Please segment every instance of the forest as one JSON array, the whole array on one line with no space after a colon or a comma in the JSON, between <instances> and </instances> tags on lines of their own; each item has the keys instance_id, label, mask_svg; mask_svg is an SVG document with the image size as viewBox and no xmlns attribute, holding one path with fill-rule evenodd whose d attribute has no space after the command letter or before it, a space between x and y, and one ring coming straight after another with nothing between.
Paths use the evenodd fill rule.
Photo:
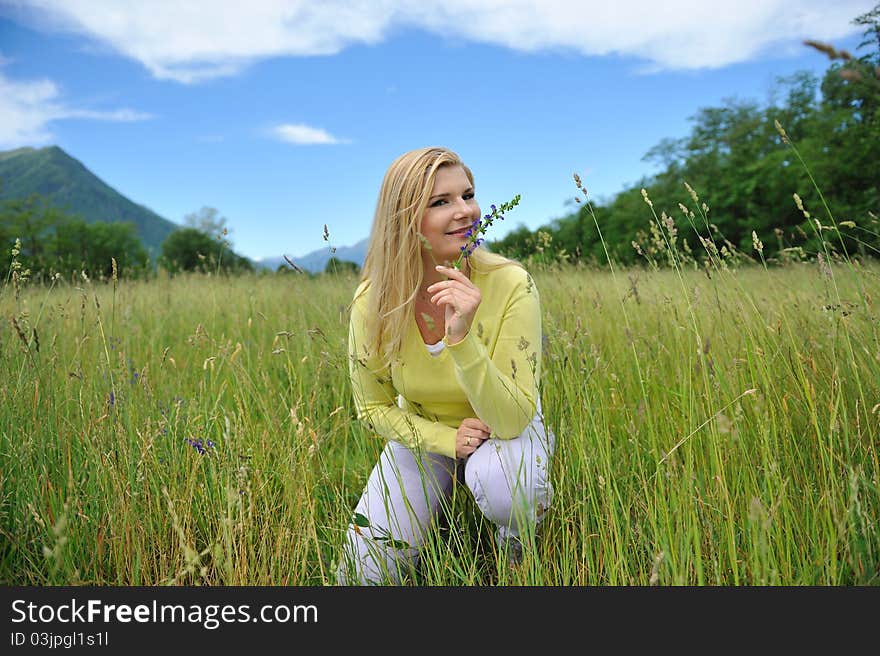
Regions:
<instances>
[{"instance_id":1,"label":"forest","mask_svg":"<svg viewBox=\"0 0 880 656\"><path fill-rule=\"evenodd\" d=\"M877 111L880 100L880 5L853 21L864 29L857 53L838 50L832 45L808 40L803 44L829 58L829 66L821 79L805 71L780 80L766 103L732 98L717 107L702 107L692 118L690 135L661 140L643 158L660 166L660 172L631 186L608 201L582 200L579 209L532 232L523 226L488 244L491 249L519 259L596 263L667 263L673 241L682 260L695 259L692 253L703 252L703 240L709 240L732 255L761 255L768 263L814 258L825 246L840 255L876 257L880 252L880 187L880 122Z\"/></svg>"}]
</instances>

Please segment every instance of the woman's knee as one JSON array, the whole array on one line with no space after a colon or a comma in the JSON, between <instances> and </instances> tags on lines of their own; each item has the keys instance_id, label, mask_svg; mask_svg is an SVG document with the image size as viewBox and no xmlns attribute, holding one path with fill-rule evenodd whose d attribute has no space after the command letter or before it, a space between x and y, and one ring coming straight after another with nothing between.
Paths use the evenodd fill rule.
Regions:
<instances>
[{"instance_id":1,"label":"woman's knee","mask_svg":"<svg viewBox=\"0 0 880 656\"><path fill-rule=\"evenodd\" d=\"M504 473L500 459L487 457L476 459L477 453L494 449L491 440L482 445L471 457L465 470L465 481L467 486L471 491L478 506L485 516L495 524L504 525L509 524L512 517L514 506L514 496L512 487Z\"/></svg>"},{"instance_id":2,"label":"woman's knee","mask_svg":"<svg viewBox=\"0 0 880 656\"><path fill-rule=\"evenodd\" d=\"M465 480L482 512L497 525L515 527L539 522L552 499L552 488L549 478L549 463L553 450L554 436L533 423L520 436L511 440L488 440L469 459L465 473Z\"/></svg>"},{"instance_id":3,"label":"woman's knee","mask_svg":"<svg viewBox=\"0 0 880 656\"><path fill-rule=\"evenodd\" d=\"M479 508L488 519L499 526L519 526L536 523L549 503L544 476L535 470L533 463L523 461L518 467L495 454L475 462L469 463L465 473L466 483L471 491ZM493 449L493 444L489 442L478 450Z\"/></svg>"}]
</instances>

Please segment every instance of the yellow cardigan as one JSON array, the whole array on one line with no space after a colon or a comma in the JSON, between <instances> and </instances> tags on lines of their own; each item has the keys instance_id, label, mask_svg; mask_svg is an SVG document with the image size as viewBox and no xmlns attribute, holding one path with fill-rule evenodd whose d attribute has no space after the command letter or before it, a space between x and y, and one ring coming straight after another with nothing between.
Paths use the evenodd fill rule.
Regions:
<instances>
[{"instance_id":1,"label":"yellow cardigan","mask_svg":"<svg viewBox=\"0 0 880 656\"><path fill-rule=\"evenodd\" d=\"M351 310L349 337L349 370L357 418L381 438L396 440L410 447L455 458L455 433L465 417L478 417L491 428L493 438L510 439L520 435L535 416L539 391L542 339L540 300L534 281L524 269L516 265L508 265L485 273L473 271L471 280L480 289L482 298L469 331L462 341L450 345L444 337L445 349L437 356L431 356L423 341L413 314L410 318L399 356L389 370L381 369L378 358L367 350L365 317L369 281L363 281L356 290Z\"/></svg>"}]
</instances>

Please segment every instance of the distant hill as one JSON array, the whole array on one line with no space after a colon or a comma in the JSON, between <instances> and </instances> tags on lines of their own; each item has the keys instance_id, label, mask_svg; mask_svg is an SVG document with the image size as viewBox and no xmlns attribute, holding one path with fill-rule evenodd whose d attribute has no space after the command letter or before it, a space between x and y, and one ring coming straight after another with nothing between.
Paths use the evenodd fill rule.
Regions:
<instances>
[{"instance_id":1,"label":"distant hill","mask_svg":"<svg viewBox=\"0 0 880 656\"><path fill-rule=\"evenodd\" d=\"M329 246L312 252L300 257L287 256L299 267L313 273L323 272L330 258L334 256L337 260L353 262L362 268L365 258L369 239L365 238L352 246L344 246L336 247L335 252L331 253ZM282 256L261 259L255 262L258 267L275 270L282 264L289 267Z\"/></svg>"},{"instance_id":2,"label":"distant hill","mask_svg":"<svg viewBox=\"0 0 880 656\"><path fill-rule=\"evenodd\" d=\"M153 259L159 254L162 242L172 232L181 226L160 216L147 208L133 202L109 186L87 169L84 165L56 145L39 149L25 148L0 152L0 201L29 197L32 193L42 196L53 206L78 216L88 223L99 221L112 222L130 221L136 225L138 235Z\"/></svg>"}]
</instances>

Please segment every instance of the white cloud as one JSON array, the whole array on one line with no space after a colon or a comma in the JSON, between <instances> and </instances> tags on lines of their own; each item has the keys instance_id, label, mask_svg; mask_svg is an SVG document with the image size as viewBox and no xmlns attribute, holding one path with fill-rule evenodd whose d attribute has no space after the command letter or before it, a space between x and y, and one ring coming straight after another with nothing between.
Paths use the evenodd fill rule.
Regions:
<instances>
[{"instance_id":1,"label":"white cloud","mask_svg":"<svg viewBox=\"0 0 880 656\"><path fill-rule=\"evenodd\" d=\"M68 119L86 119L108 121L137 121L149 119L150 115L126 109L110 111L98 111L68 107L63 103L59 89L52 80L13 80L0 73L0 148L13 148L23 146L36 146L49 143L54 139L49 127L53 121Z\"/></svg>"},{"instance_id":2,"label":"white cloud","mask_svg":"<svg viewBox=\"0 0 880 656\"><path fill-rule=\"evenodd\" d=\"M52 140L46 125L62 110L55 100L58 95L57 87L50 80L43 80L20 82L9 80L0 73L0 148L12 148L27 145L41 145Z\"/></svg>"},{"instance_id":3,"label":"white cloud","mask_svg":"<svg viewBox=\"0 0 880 656\"><path fill-rule=\"evenodd\" d=\"M335 137L322 129L313 127L303 124L283 124L273 128L271 132L277 138L283 141L300 145L335 144L349 143L349 141Z\"/></svg>"},{"instance_id":4,"label":"white cloud","mask_svg":"<svg viewBox=\"0 0 880 656\"><path fill-rule=\"evenodd\" d=\"M135 110L125 109L109 111L102 111L75 109L69 109L61 116L56 118L77 118L116 122L134 122L153 119L154 117L152 114L134 111Z\"/></svg>"},{"instance_id":5,"label":"white cloud","mask_svg":"<svg viewBox=\"0 0 880 656\"><path fill-rule=\"evenodd\" d=\"M808 38L831 41L857 31L851 19L873 8L874 0L743 0L735 3L700 0L581 0L339 0L253 0L245 4L235 0L150 0L19 0L13 4L17 18L46 28L79 32L143 64L154 76L187 83L235 74L257 59L280 56L329 55L352 45L379 42L394 28L413 27L430 31L450 40L488 43L522 51L563 50L590 56L616 55L640 58L643 68L651 70L711 68L748 60L775 48L784 48Z\"/></svg>"}]
</instances>

